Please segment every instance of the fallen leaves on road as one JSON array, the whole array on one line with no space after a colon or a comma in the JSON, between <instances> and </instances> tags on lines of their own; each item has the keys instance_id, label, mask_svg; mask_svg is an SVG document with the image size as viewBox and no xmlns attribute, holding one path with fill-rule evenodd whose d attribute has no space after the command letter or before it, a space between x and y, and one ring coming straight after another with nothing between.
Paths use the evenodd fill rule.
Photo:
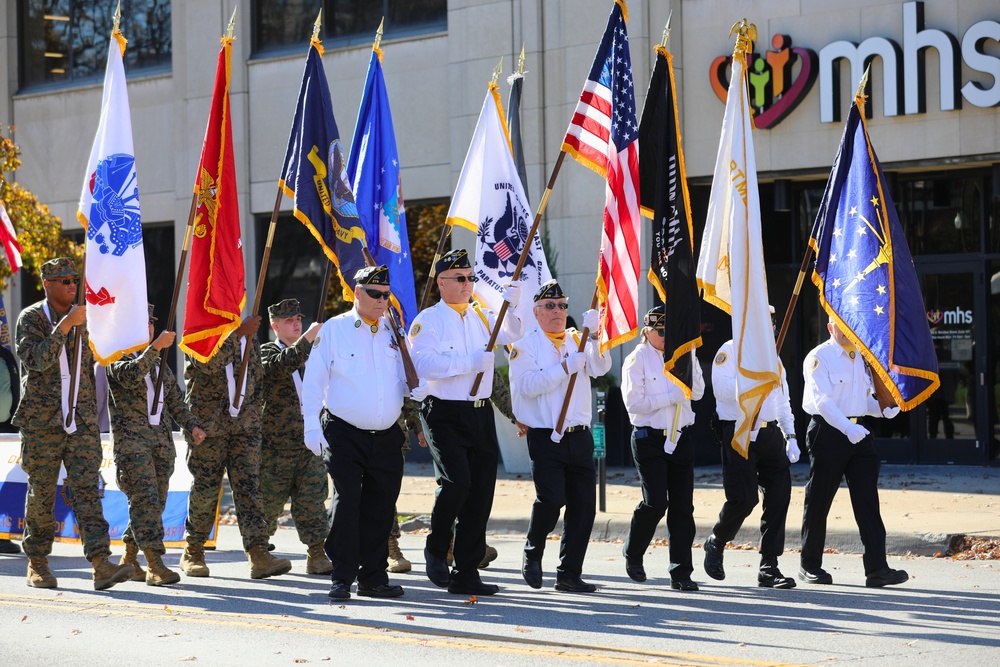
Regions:
<instances>
[{"instance_id":1,"label":"fallen leaves on road","mask_svg":"<svg viewBox=\"0 0 1000 667\"><path fill-rule=\"evenodd\" d=\"M514 628L516 632L527 633L533 632L530 629L519 626L518 626Z\"/></svg>"},{"instance_id":2,"label":"fallen leaves on road","mask_svg":"<svg viewBox=\"0 0 1000 667\"><path fill-rule=\"evenodd\" d=\"M78 629L72 629L71 632L72 635L78 635L82 634L82 630Z\"/></svg>"},{"instance_id":3,"label":"fallen leaves on road","mask_svg":"<svg viewBox=\"0 0 1000 667\"><path fill-rule=\"evenodd\" d=\"M943 555L954 560L1000 560L1000 540L970 536L957 536L952 542L948 551Z\"/></svg>"},{"instance_id":4,"label":"fallen leaves on road","mask_svg":"<svg viewBox=\"0 0 1000 667\"><path fill-rule=\"evenodd\" d=\"M479 599L475 596L470 596L465 602L464 600L464 604L469 605L473 605L477 603Z\"/></svg>"},{"instance_id":5,"label":"fallen leaves on road","mask_svg":"<svg viewBox=\"0 0 1000 667\"><path fill-rule=\"evenodd\" d=\"M163 609L166 613L171 614L174 612L167 606L169 605L164 604Z\"/></svg>"},{"instance_id":6,"label":"fallen leaves on road","mask_svg":"<svg viewBox=\"0 0 1000 667\"><path fill-rule=\"evenodd\" d=\"M21 620L22 624L28 617L27 615L24 615Z\"/></svg>"},{"instance_id":7,"label":"fallen leaves on road","mask_svg":"<svg viewBox=\"0 0 1000 667\"><path fill-rule=\"evenodd\" d=\"M178 661L197 661L197 657L195 656L186 656L188 657L179 658Z\"/></svg>"},{"instance_id":8,"label":"fallen leaves on road","mask_svg":"<svg viewBox=\"0 0 1000 667\"><path fill-rule=\"evenodd\" d=\"M299 664L303 663L307 663L310 661L309 660L302 658L295 658L294 660L293 658L293 663L299 663Z\"/></svg>"},{"instance_id":9,"label":"fallen leaves on road","mask_svg":"<svg viewBox=\"0 0 1000 667\"><path fill-rule=\"evenodd\" d=\"M405 617L406 620L411 621L415 620L415 618L414 616L410 614L406 614Z\"/></svg>"}]
</instances>

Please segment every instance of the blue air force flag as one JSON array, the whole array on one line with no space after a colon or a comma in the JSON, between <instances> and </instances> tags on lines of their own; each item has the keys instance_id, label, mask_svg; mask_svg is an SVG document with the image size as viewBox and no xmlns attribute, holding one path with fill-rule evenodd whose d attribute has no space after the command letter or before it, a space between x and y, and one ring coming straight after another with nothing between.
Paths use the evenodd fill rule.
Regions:
<instances>
[{"instance_id":1,"label":"blue air force flag","mask_svg":"<svg viewBox=\"0 0 1000 667\"><path fill-rule=\"evenodd\" d=\"M879 163L869 139L862 113L863 98L858 98L851 111L809 242L817 255L811 281L817 286L823 308L861 352L872 370L888 388L897 405L904 410L913 408L931 395L939 387L938 367L916 271Z\"/></svg>"},{"instance_id":2,"label":"blue air force flag","mask_svg":"<svg viewBox=\"0 0 1000 667\"><path fill-rule=\"evenodd\" d=\"M352 186L359 215L375 264L388 266L394 304L401 313L403 327L407 330L417 312L416 297L400 175L400 166L393 125L381 63L382 51L377 49L372 53L347 169L348 178Z\"/></svg>"},{"instance_id":3,"label":"blue air force flag","mask_svg":"<svg viewBox=\"0 0 1000 667\"><path fill-rule=\"evenodd\" d=\"M513 157L510 141L496 84L491 83L471 142L447 216L446 224L463 226L477 234L475 271L478 281L475 286L474 297L488 309L498 312L503 303L502 290L511 280L522 252L529 253L519 277L523 295L534 294L551 276L538 234L528 239L532 218ZM521 298L516 313L523 323L533 321L531 298Z\"/></svg>"},{"instance_id":4,"label":"blue air force flag","mask_svg":"<svg viewBox=\"0 0 1000 667\"><path fill-rule=\"evenodd\" d=\"M86 171L77 216L86 231L86 259L84 283L80 288L85 290L90 345L97 360L105 366L125 354L145 348L149 341L145 263L139 198L128 97L122 59L127 41L117 30L110 41L100 120Z\"/></svg>"}]
</instances>

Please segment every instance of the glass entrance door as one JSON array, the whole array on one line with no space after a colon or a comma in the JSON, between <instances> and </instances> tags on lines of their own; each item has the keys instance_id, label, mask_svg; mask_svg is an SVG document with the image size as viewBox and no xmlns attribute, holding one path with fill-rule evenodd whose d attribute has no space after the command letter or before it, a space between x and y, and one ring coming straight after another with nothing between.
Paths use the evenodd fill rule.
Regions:
<instances>
[{"instance_id":1,"label":"glass entrance door","mask_svg":"<svg viewBox=\"0 0 1000 667\"><path fill-rule=\"evenodd\" d=\"M922 464L984 464L988 460L990 437L990 410L992 373L988 372L986 339L988 312L983 268L977 263L934 262L917 266L927 319L938 360L941 385L933 395L918 407L882 425L880 451L888 460L907 460Z\"/></svg>"}]
</instances>

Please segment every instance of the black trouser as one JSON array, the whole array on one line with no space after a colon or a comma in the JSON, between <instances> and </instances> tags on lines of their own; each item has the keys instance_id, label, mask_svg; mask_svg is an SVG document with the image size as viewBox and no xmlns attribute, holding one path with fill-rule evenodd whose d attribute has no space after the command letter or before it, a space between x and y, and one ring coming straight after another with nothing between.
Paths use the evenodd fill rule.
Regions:
<instances>
[{"instance_id":1,"label":"black trouser","mask_svg":"<svg viewBox=\"0 0 1000 667\"><path fill-rule=\"evenodd\" d=\"M327 418L324 431L329 447L326 457L326 466L334 484L330 515L330 531L325 543L325 551L333 563L332 579L353 582L356 578L361 586L371 587L387 583L386 562L388 555L387 537L392 527L395 505L401 486L403 467L400 453L405 437L397 425L383 431L371 431L359 429L336 417Z\"/></svg>"},{"instance_id":2,"label":"black trouser","mask_svg":"<svg viewBox=\"0 0 1000 667\"><path fill-rule=\"evenodd\" d=\"M869 435L859 443L853 445L845 435L818 416L813 416L806 433L806 447L810 457L810 473L805 489L805 499L802 532L801 568L808 570L821 569L828 514L842 479L846 477L853 511L864 548L863 561L866 575L887 567L886 552L886 532L880 513L877 485L880 468L880 459L874 448L874 437Z\"/></svg>"},{"instance_id":3,"label":"black trouser","mask_svg":"<svg viewBox=\"0 0 1000 667\"><path fill-rule=\"evenodd\" d=\"M731 446L735 425L735 421L720 421L722 448L723 483L726 499L712 532L719 543L724 544L732 540L759 501L758 485L763 492L763 506L760 553L763 558L779 557L783 552L785 541L785 526L790 499L791 485L788 459L783 436L776 423L772 423L760 429L756 440L750 443L746 459Z\"/></svg>"},{"instance_id":4,"label":"black trouser","mask_svg":"<svg viewBox=\"0 0 1000 667\"><path fill-rule=\"evenodd\" d=\"M454 567L451 579L461 582L479 581L478 565L483 559L486 544L485 533L493 502L499 453L492 405L486 400L478 409L469 401L447 401L431 396L423 404L421 412L439 486L432 513L431 530L426 540L426 547L432 555L442 559L446 557L454 528Z\"/></svg>"},{"instance_id":5,"label":"black trouser","mask_svg":"<svg viewBox=\"0 0 1000 667\"><path fill-rule=\"evenodd\" d=\"M662 431L636 427L632 435L632 452L640 478L643 498L634 511L629 532L625 545L628 560L640 562L654 535L657 525L666 512L670 562L669 570L672 579L678 581L689 580L693 571L692 558L692 546L695 536L695 524L693 514L693 443L687 429L683 430L673 453L667 455L663 448L666 438Z\"/></svg>"},{"instance_id":6,"label":"black trouser","mask_svg":"<svg viewBox=\"0 0 1000 667\"><path fill-rule=\"evenodd\" d=\"M552 429L531 429L526 434L536 498L532 507L524 553L529 559L541 561L547 537L556 526L561 510L565 506L564 526L560 546L560 563L556 573L561 577L580 577L596 514L596 476L593 456L594 444L591 432L587 429L565 433L559 443L551 441Z\"/></svg>"}]
</instances>

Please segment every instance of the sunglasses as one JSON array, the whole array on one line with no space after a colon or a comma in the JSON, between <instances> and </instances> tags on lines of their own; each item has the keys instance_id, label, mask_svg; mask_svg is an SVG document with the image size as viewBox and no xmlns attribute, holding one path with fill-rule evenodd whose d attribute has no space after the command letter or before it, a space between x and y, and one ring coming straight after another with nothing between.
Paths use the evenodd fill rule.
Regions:
<instances>
[{"instance_id":1,"label":"sunglasses","mask_svg":"<svg viewBox=\"0 0 1000 667\"><path fill-rule=\"evenodd\" d=\"M467 282L474 283L478 281L478 278L475 276L467 276L462 275L455 277L441 277L442 279L447 280L453 280L461 284Z\"/></svg>"},{"instance_id":2,"label":"sunglasses","mask_svg":"<svg viewBox=\"0 0 1000 667\"><path fill-rule=\"evenodd\" d=\"M550 311L558 309L559 310L564 311L568 309L568 303L564 302L556 303L549 301L542 305L543 309Z\"/></svg>"},{"instance_id":3,"label":"sunglasses","mask_svg":"<svg viewBox=\"0 0 1000 667\"><path fill-rule=\"evenodd\" d=\"M390 291L383 291L371 288L363 288L363 291L371 298L376 300L381 299L389 300L390 296Z\"/></svg>"}]
</instances>

